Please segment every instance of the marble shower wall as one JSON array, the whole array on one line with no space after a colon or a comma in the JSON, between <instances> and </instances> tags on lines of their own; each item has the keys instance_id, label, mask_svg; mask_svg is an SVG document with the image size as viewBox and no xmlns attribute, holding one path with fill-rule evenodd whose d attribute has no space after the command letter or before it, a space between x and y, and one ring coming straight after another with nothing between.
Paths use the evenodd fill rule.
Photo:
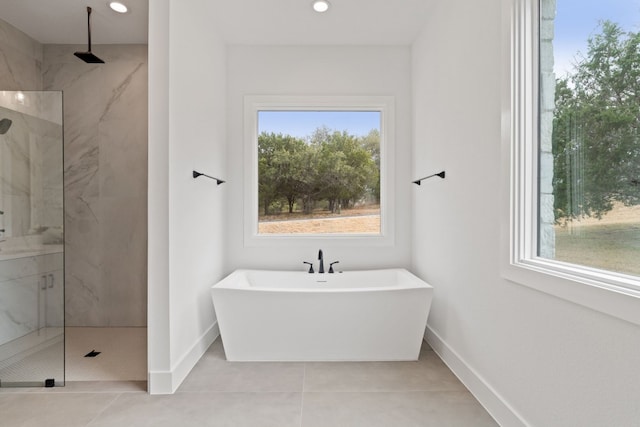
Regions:
<instances>
[{"instance_id":1,"label":"marble shower wall","mask_svg":"<svg viewBox=\"0 0 640 427\"><path fill-rule=\"evenodd\" d=\"M86 45L42 45L14 27L0 19L0 90L64 90L65 169L66 313L67 324L71 326L146 326L147 138L147 45L95 45L93 49L107 64L85 64L72 54L76 51L86 51Z\"/></svg>"},{"instance_id":2,"label":"marble shower wall","mask_svg":"<svg viewBox=\"0 0 640 427\"><path fill-rule=\"evenodd\" d=\"M73 52L87 50L83 45L44 45L43 78L44 89L63 90L64 96L65 176L65 299L66 325L71 326L146 326L147 181L147 45L95 45L92 49L106 64L86 64L74 56Z\"/></svg>"},{"instance_id":3,"label":"marble shower wall","mask_svg":"<svg viewBox=\"0 0 640 427\"><path fill-rule=\"evenodd\" d=\"M43 47L42 45L11 25L0 19L0 91L7 90L42 90L42 69Z\"/></svg>"},{"instance_id":4,"label":"marble shower wall","mask_svg":"<svg viewBox=\"0 0 640 427\"><path fill-rule=\"evenodd\" d=\"M62 92L2 91L0 95L0 118L6 118L12 121L9 131L0 136L0 211L0 228L5 230L0 241L0 247L4 253L8 246L31 246L26 243L29 239L34 243L62 243L63 211L62 188L63 177L62 164ZM19 94L25 98L15 99ZM51 108L58 111L46 111Z\"/></svg>"},{"instance_id":5,"label":"marble shower wall","mask_svg":"<svg viewBox=\"0 0 640 427\"><path fill-rule=\"evenodd\" d=\"M0 155L2 188L0 194L0 209L15 212L0 219L0 228L10 230L15 236L22 236L29 228L30 217L29 204L29 168L22 163L28 162L28 139L18 138L18 134L26 127L18 122L15 118L21 118L22 114L4 111L0 112L0 119L5 117L14 121L12 132L3 136L0 148ZM0 89L3 101L7 98L4 91L33 90L42 90L42 72L43 49L42 45L5 21L0 20ZM2 102L3 107L11 110L12 106L6 102ZM5 187L10 184L15 186L9 193ZM9 170L12 177L6 176ZM1 238L7 237L2 233ZM13 162L14 158L19 162Z\"/></svg>"}]
</instances>

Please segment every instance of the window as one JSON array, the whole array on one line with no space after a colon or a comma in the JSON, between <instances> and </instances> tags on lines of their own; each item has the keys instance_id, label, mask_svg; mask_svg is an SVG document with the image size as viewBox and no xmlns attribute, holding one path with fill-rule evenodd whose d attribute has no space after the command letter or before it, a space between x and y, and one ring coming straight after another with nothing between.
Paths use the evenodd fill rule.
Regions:
<instances>
[{"instance_id":1,"label":"window","mask_svg":"<svg viewBox=\"0 0 640 427\"><path fill-rule=\"evenodd\" d=\"M393 213L390 208L392 195L386 190L390 185L389 164L392 157L393 97L339 96L246 96L245 101L245 147L248 154L245 169L245 246L272 244L278 241L331 240L389 245L393 236L391 228Z\"/></svg>"},{"instance_id":2,"label":"window","mask_svg":"<svg viewBox=\"0 0 640 427\"><path fill-rule=\"evenodd\" d=\"M512 43L505 45L505 71L509 76L502 101L506 111L503 137L509 178L507 222L510 226L505 236L506 264L502 270L508 279L639 324L640 318L634 303L640 295L640 188L637 183L640 168L640 35L631 23L640 16L629 1L585 2L574 0L505 0L504 38Z\"/></svg>"},{"instance_id":3,"label":"window","mask_svg":"<svg viewBox=\"0 0 640 427\"><path fill-rule=\"evenodd\" d=\"M380 234L380 111L263 111L258 111L258 197L259 201L258 234Z\"/></svg>"},{"instance_id":4,"label":"window","mask_svg":"<svg viewBox=\"0 0 640 427\"><path fill-rule=\"evenodd\" d=\"M640 33L636 25L640 12L635 3L627 0L588 2L571 0L547 0L542 0L541 5L540 34L539 169L538 190L539 194L538 255L544 258L640 277Z\"/></svg>"}]
</instances>

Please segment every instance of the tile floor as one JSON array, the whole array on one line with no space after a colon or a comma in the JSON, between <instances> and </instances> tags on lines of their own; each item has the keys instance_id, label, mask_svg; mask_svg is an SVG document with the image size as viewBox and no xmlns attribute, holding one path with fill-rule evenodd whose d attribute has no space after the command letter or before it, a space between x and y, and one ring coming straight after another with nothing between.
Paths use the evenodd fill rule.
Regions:
<instances>
[{"instance_id":1,"label":"tile floor","mask_svg":"<svg viewBox=\"0 0 640 427\"><path fill-rule=\"evenodd\" d=\"M66 382L85 381L122 381L126 380L147 381L147 328L141 327L93 328L87 327L66 327L65 332L65 378ZM83 357L93 349L101 353L96 358Z\"/></svg>"},{"instance_id":2,"label":"tile floor","mask_svg":"<svg viewBox=\"0 0 640 427\"><path fill-rule=\"evenodd\" d=\"M469 427L498 425L425 343L418 362L332 362L280 363L226 362L221 341L217 339L174 395L150 396L144 390L145 382L68 382L66 387L51 389L20 389L0 392L0 426L121 427L227 426L232 427L383 427L444 426Z\"/></svg>"},{"instance_id":3,"label":"tile floor","mask_svg":"<svg viewBox=\"0 0 640 427\"><path fill-rule=\"evenodd\" d=\"M90 327L66 327L64 333L64 337L16 362L11 359L0 363L0 380L4 383L43 382L46 377L62 381L63 376L67 382L84 381L146 381L147 373L147 328L141 327L94 328ZM101 353L95 358L83 357L93 349Z\"/></svg>"}]
</instances>

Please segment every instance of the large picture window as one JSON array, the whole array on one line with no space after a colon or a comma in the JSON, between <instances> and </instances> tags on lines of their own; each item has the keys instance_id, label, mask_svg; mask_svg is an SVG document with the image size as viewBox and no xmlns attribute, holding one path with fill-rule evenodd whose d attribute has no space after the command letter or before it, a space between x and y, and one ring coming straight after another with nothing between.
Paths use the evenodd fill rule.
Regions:
<instances>
[{"instance_id":1,"label":"large picture window","mask_svg":"<svg viewBox=\"0 0 640 427\"><path fill-rule=\"evenodd\" d=\"M390 245L393 241L393 194L386 190L393 185L393 175L389 171L393 156L392 146L394 105L392 96L273 96L245 96L245 245L249 246L331 239L336 244Z\"/></svg>"},{"instance_id":2,"label":"large picture window","mask_svg":"<svg viewBox=\"0 0 640 427\"><path fill-rule=\"evenodd\" d=\"M610 0L606 2L587 2L576 0L542 0L541 4L539 40L540 57L539 134L539 236L538 255L544 258L629 275L640 276L640 30L637 25L640 20L640 10L635 2L627 0Z\"/></svg>"},{"instance_id":3,"label":"large picture window","mask_svg":"<svg viewBox=\"0 0 640 427\"><path fill-rule=\"evenodd\" d=\"M503 133L506 182L505 224L503 276L509 280L612 315L640 324L637 302L640 295L640 109L640 34L634 23L640 18L640 12L629 1L583 2L572 0L503 0L505 49L505 83L502 101L504 109Z\"/></svg>"},{"instance_id":4,"label":"large picture window","mask_svg":"<svg viewBox=\"0 0 640 427\"><path fill-rule=\"evenodd\" d=\"M362 111L260 110L258 114L258 197L259 203L258 234L380 234L380 111Z\"/></svg>"}]
</instances>

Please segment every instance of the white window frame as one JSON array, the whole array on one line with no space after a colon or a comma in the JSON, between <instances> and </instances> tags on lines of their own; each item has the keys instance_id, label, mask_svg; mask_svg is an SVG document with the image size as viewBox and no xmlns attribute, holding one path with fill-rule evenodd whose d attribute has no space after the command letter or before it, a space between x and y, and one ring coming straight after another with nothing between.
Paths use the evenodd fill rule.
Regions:
<instances>
[{"instance_id":1,"label":"white window frame","mask_svg":"<svg viewBox=\"0 0 640 427\"><path fill-rule=\"evenodd\" d=\"M322 244L330 242L333 247L374 246L393 246L395 242L394 226L395 222L395 198L393 188L395 188L394 172L395 98L391 96L376 96L274 95L245 95L244 100L244 218L244 247L305 246ZM380 135L380 205L381 227L380 234L258 234L258 227L258 111L349 111L377 111L381 112Z\"/></svg>"},{"instance_id":2,"label":"white window frame","mask_svg":"<svg viewBox=\"0 0 640 427\"><path fill-rule=\"evenodd\" d=\"M502 276L511 281L616 317L640 325L640 281L636 277L537 257L538 221L538 100L537 96L539 76L538 58L539 28L539 0L503 0L503 53L502 134L503 170L505 185L503 189L504 205L502 223L509 226L502 230Z\"/></svg>"}]
</instances>

